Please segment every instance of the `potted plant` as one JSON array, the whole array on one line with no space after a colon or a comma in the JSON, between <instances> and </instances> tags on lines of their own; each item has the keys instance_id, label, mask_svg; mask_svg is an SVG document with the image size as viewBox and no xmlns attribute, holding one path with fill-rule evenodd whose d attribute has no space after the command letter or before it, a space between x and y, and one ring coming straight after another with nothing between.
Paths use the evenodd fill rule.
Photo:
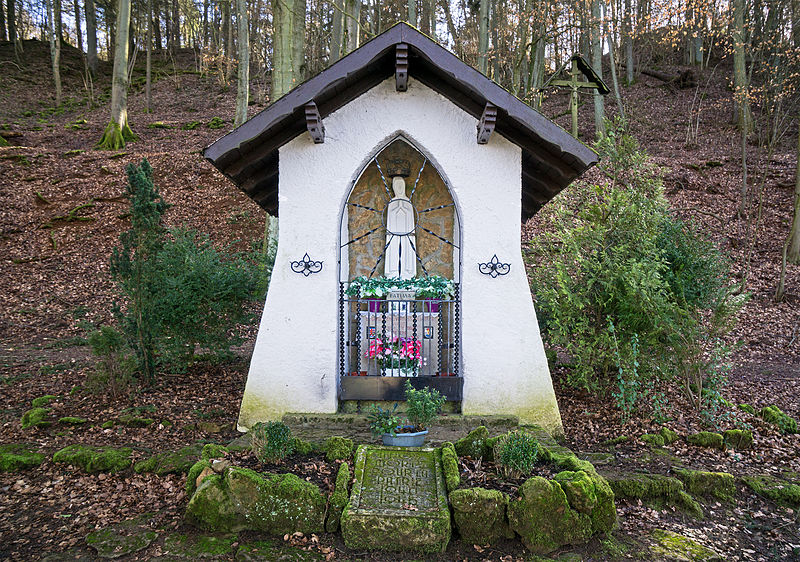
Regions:
<instances>
[{"instance_id":1,"label":"potted plant","mask_svg":"<svg viewBox=\"0 0 800 562\"><path fill-rule=\"evenodd\" d=\"M348 296L368 300L368 312L380 312L381 303L390 291L406 288L408 281L397 278L387 278L382 276L374 277L359 276L353 279L345 292Z\"/></svg>"},{"instance_id":2,"label":"potted plant","mask_svg":"<svg viewBox=\"0 0 800 562\"><path fill-rule=\"evenodd\" d=\"M431 423L439 413L446 399L437 390L428 388L416 389L406 380L405 395L407 405L406 418L406 423L401 423L399 418L396 414L397 403L392 410L384 410L377 405L373 405L368 416L373 434L382 436L383 444L391 446L416 447L423 445Z\"/></svg>"},{"instance_id":3,"label":"potted plant","mask_svg":"<svg viewBox=\"0 0 800 562\"><path fill-rule=\"evenodd\" d=\"M440 275L434 275L412 280L414 289L416 290L416 298L429 301L424 306L425 312L439 313L440 301L452 298L455 293L454 282Z\"/></svg>"},{"instance_id":4,"label":"potted plant","mask_svg":"<svg viewBox=\"0 0 800 562\"><path fill-rule=\"evenodd\" d=\"M365 354L367 358L376 360L378 367L379 373L385 376L415 376L421 363L421 351L422 345L421 341L411 338L395 337L387 342L379 338L371 340L369 347Z\"/></svg>"}]
</instances>

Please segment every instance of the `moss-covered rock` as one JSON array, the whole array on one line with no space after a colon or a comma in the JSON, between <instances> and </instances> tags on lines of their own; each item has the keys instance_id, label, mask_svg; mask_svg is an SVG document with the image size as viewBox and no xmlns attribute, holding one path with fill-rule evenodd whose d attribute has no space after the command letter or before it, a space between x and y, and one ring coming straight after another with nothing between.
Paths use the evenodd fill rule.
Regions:
<instances>
[{"instance_id":1,"label":"moss-covered rock","mask_svg":"<svg viewBox=\"0 0 800 562\"><path fill-rule=\"evenodd\" d=\"M292 474L262 475L245 468L228 468L223 476L213 475L204 479L190 500L186 514L186 522L205 530L220 532L235 532L243 530L254 530L277 534L300 532L305 534L323 531L326 500L317 486Z\"/></svg>"},{"instance_id":2,"label":"moss-covered rock","mask_svg":"<svg viewBox=\"0 0 800 562\"><path fill-rule=\"evenodd\" d=\"M447 442L441 446L441 453L442 467L444 475L446 487L448 492L455 490L460 484L460 477L458 465L458 459L453 443Z\"/></svg>"},{"instance_id":3,"label":"moss-covered rock","mask_svg":"<svg viewBox=\"0 0 800 562\"><path fill-rule=\"evenodd\" d=\"M212 443L208 443L203 446L201 453L201 459L207 459L220 458L225 456L228 451L228 447L218 444Z\"/></svg>"},{"instance_id":4,"label":"moss-covered rock","mask_svg":"<svg viewBox=\"0 0 800 562\"><path fill-rule=\"evenodd\" d=\"M664 440L665 444L668 445L673 443L679 439L678 433L674 431L667 427L662 427L659 434Z\"/></svg>"},{"instance_id":5,"label":"moss-covered rock","mask_svg":"<svg viewBox=\"0 0 800 562\"><path fill-rule=\"evenodd\" d=\"M260 540L241 545L237 551L234 560L237 562L324 562L325 556L319 552L312 550L304 550L299 547L294 547L279 541Z\"/></svg>"},{"instance_id":6,"label":"moss-covered rock","mask_svg":"<svg viewBox=\"0 0 800 562\"><path fill-rule=\"evenodd\" d=\"M478 488L471 488L451 491L449 496L450 504L452 508L455 526L461 535L462 540L470 544L484 545L493 543L502 538L513 538L514 534L509 525L507 514L507 509L509 502L509 497L501 491Z\"/></svg>"},{"instance_id":7,"label":"moss-covered rock","mask_svg":"<svg viewBox=\"0 0 800 562\"><path fill-rule=\"evenodd\" d=\"M752 415L757 415L755 408L748 404L744 403L738 405L738 408L743 411Z\"/></svg>"},{"instance_id":8,"label":"moss-covered rock","mask_svg":"<svg viewBox=\"0 0 800 562\"><path fill-rule=\"evenodd\" d=\"M800 507L800 483L794 483L769 475L755 475L753 476L743 476L742 479L747 486L759 495L772 500L782 505L790 506L796 508Z\"/></svg>"},{"instance_id":9,"label":"moss-covered rock","mask_svg":"<svg viewBox=\"0 0 800 562\"><path fill-rule=\"evenodd\" d=\"M251 450L252 446L251 435L250 433L244 433L244 434L236 438L229 442L226 446L229 452L240 452L244 451Z\"/></svg>"},{"instance_id":10,"label":"moss-covered rock","mask_svg":"<svg viewBox=\"0 0 800 562\"><path fill-rule=\"evenodd\" d=\"M179 559L186 559L191 560L199 558L210 558L217 559L231 555L234 545L237 541L237 537L233 535L225 537L205 536L189 536L180 534L168 535L164 542L164 553L169 556Z\"/></svg>"},{"instance_id":11,"label":"moss-covered rock","mask_svg":"<svg viewBox=\"0 0 800 562\"><path fill-rule=\"evenodd\" d=\"M325 531L333 533L339 530L340 521L342 513L349 499L348 488L351 474L349 466L346 461L340 464L337 474L334 491L330 498L327 517L325 524Z\"/></svg>"},{"instance_id":12,"label":"moss-covered rock","mask_svg":"<svg viewBox=\"0 0 800 562\"><path fill-rule=\"evenodd\" d=\"M44 455L35 451L36 447L32 445L24 444L6 444L0 446L0 472L13 472L36 467L42 464L45 458Z\"/></svg>"},{"instance_id":13,"label":"moss-covered rock","mask_svg":"<svg viewBox=\"0 0 800 562\"><path fill-rule=\"evenodd\" d=\"M114 427L115 423L115 421L111 420L109 420L105 422L101 425L102 430L103 429L110 429Z\"/></svg>"},{"instance_id":14,"label":"moss-covered rock","mask_svg":"<svg viewBox=\"0 0 800 562\"><path fill-rule=\"evenodd\" d=\"M299 438L294 437L292 438L293 446L293 450L296 454L303 455L307 455L311 454L314 450L314 445L307 441L303 440Z\"/></svg>"},{"instance_id":15,"label":"moss-covered rock","mask_svg":"<svg viewBox=\"0 0 800 562\"><path fill-rule=\"evenodd\" d=\"M468 456L474 459L482 458L487 456L489 447L487 442L489 438L489 434L488 429L484 426L479 426L470 432L464 437L456 441L454 445L456 453L460 456Z\"/></svg>"},{"instance_id":16,"label":"moss-covered rock","mask_svg":"<svg viewBox=\"0 0 800 562\"><path fill-rule=\"evenodd\" d=\"M88 420L84 418L71 416L67 416L59 419L58 423L66 425L81 425L87 423Z\"/></svg>"},{"instance_id":17,"label":"moss-covered rock","mask_svg":"<svg viewBox=\"0 0 800 562\"><path fill-rule=\"evenodd\" d=\"M722 435L714 432L703 431L695 434L689 435L687 439L689 443L696 446L720 449L724 449L724 440Z\"/></svg>"},{"instance_id":18,"label":"moss-covered rock","mask_svg":"<svg viewBox=\"0 0 800 562\"><path fill-rule=\"evenodd\" d=\"M664 439L661 435L655 434L643 434L640 438L643 442L649 445L654 446L660 447L665 445Z\"/></svg>"},{"instance_id":19,"label":"moss-covered rock","mask_svg":"<svg viewBox=\"0 0 800 562\"><path fill-rule=\"evenodd\" d=\"M197 480L201 473L206 469L210 469L210 461L206 459L201 459L191 466L187 474L187 479L185 485L185 489L187 496L191 497L195 492L198 486Z\"/></svg>"},{"instance_id":20,"label":"moss-covered rock","mask_svg":"<svg viewBox=\"0 0 800 562\"><path fill-rule=\"evenodd\" d=\"M714 497L723 501L732 501L736 491L734 476L728 473L681 469L674 469L675 474L683 483L687 491L692 494L699 496Z\"/></svg>"},{"instance_id":21,"label":"moss-covered rock","mask_svg":"<svg viewBox=\"0 0 800 562\"><path fill-rule=\"evenodd\" d=\"M48 427L53 423L47 418L51 410L49 408L39 407L35 407L25 412L20 420L22 429L27 429L33 427Z\"/></svg>"},{"instance_id":22,"label":"moss-covered rock","mask_svg":"<svg viewBox=\"0 0 800 562\"><path fill-rule=\"evenodd\" d=\"M668 503L677 507L687 514L697 519L704 519L704 512L701 505L687 492L684 490L680 490L675 497L669 499Z\"/></svg>"},{"instance_id":23,"label":"moss-covered rock","mask_svg":"<svg viewBox=\"0 0 800 562\"><path fill-rule=\"evenodd\" d=\"M753 444L753 436L752 431L749 430L733 429L723 431L723 438L724 444L727 448L731 448L737 450L743 450L750 449Z\"/></svg>"},{"instance_id":24,"label":"moss-covered rock","mask_svg":"<svg viewBox=\"0 0 800 562\"><path fill-rule=\"evenodd\" d=\"M655 542L651 550L654 558L666 560L683 561L711 562L724 560L724 558L709 548L704 546L689 538L670 531L655 529L651 535Z\"/></svg>"},{"instance_id":25,"label":"moss-covered rock","mask_svg":"<svg viewBox=\"0 0 800 562\"><path fill-rule=\"evenodd\" d=\"M570 508L566 495L558 482L539 477L533 477L525 482L519 489L519 500L511 502L508 507L508 517L511 528L519 535L525 547L537 554L547 554L564 545L584 542L592 536L592 524L589 516Z\"/></svg>"},{"instance_id":26,"label":"moss-covered rock","mask_svg":"<svg viewBox=\"0 0 800 562\"><path fill-rule=\"evenodd\" d=\"M561 486L567 497L570 507L590 517L592 524L592 533L603 533L612 530L616 524L616 508L614 502L615 496L608 482L601 476L595 472L580 471L563 471L556 475L555 479Z\"/></svg>"},{"instance_id":27,"label":"moss-covered rock","mask_svg":"<svg viewBox=\"0 0 800 562\"><path fill-rule=\"evenodd\" d=\"M354 445L352 440L347 438L336 436L326 439L325 446L326 459L330 462L348 460L352 455Z\"/></svg>"},{"instance_id":28,"label":"moss-covered rock","mask_svg":"<svg viewBox=\"0 0 800 562\"><path fill-rule=\"evenodd\" d=\"M674 506L697 518L703 518L702 508L685 490L683 483L677 478L656 474L634 473L617 473L609 472L603 474L607 480L616 498L634 500L639 499L656 506L660 506L665 504Z\"/></svg>"},{"instance_id":29,"label":"moss-covered rock","mask_svg":"<svg viewBox=\"0 0 800 562\"><path fill-rule=\"evenodd\" d=\"M132 462L131 456L133 452L130 448L95 447L77 444L65 447L53 455L53 462L69 464L80 468L88 473L105 472L119 472L129 467Z\"/></svg>"},{"instance_id":30,"label":"moss-covered rock","mask_svg":"<svg viewBox=\"0 0 800 562\"><path fill-rule=\"evenodd\" d=\"M798 433L797 421L786 414L776 406L772 405L764 408L760 411L759 416L766 422L775 425L784 433L789 433L791 434Z\"/></svg>"},{"instance_id":31,"label":"moss-covered rock","mask_svg":"<svg viewBox=\"0 0 800 562\"><path fill-rule=\"evenodd\" d=\"M143 516L135 519L127 521L102 529L91 532L85 538L87 545L95 549L99 557L112 559L130 555L146 548L157 538L157 533L144 525L145 522Z\"/></svg>"},{"instance_id":32,"label":"moss-covered rock","mask_svg":"<svg viewBox=\"0 0 800 562\"><path fill-rule=\"evenodd\" d=\"M58 397L54 395L43 395L45 396L38 397L32 400L31 404L32 408L41 408L49 405L52 401L57 399Z\"/></svg>"},{"instance_id":33,"label":"moss-covered rock","mask_svg":"<svg viewBox=\"0 0 800 562\"><path fill-rule=\"evenodd\" d=\"M146 427L154 423L156 420L149 418L144 418L140 417L130 414L125 414L118 417L118 423L131 428L141 428Z\"/></svg>"},{"instance_id":34,"label":"moss-covered rock","mask_svg":"<svg viewBox=\"0 0 800 562\"><path fill-rule=\"evenodd\" d=\"M192 445L175 451L168 451L156 454L147 459L137 462L134 466L135 473L151 473L161 476L168 474L182 474L188 472L201 456L202 445Z\"/></svg>"}]
</instances>

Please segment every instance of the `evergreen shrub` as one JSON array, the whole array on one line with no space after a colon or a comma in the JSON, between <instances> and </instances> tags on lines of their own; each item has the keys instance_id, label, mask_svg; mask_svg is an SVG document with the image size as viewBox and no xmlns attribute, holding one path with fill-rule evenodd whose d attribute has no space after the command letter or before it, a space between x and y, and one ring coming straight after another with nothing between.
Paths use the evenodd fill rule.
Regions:
<instances>
[{"instance_id":1,"label":"evergreen shrub","mask_svg":"<svg viewBox=\"0 0 800 562\"><path fill-rule=\"evenodd\" d=\"M504 441L498 461L506 470L510 474L518 474L525 475L530 474L537 460L539 453L539 443L533 436L523 431L516 431L508 434Z\"/></svg>"},{"instance_id":2,"label":"evergreen shrub","mask_svg":"<svg viewBox=\"0 0 800 562\"><path fill-rule=\"evenodd\" d=\"M294 444L289 427L282 422L278 421L262 423L255 424L251 430L251 444L253 452L259 461L273 463L279 462L288 456L293 452Z\"/></svg>"},{"instance_id":3,"label":"evergreen shrub","mask_svg":"<svg viewBox=\"0 0 800 562\"><path fill-rule=\"evenodd\" d=\"M689 223L671 216L660 173L633 138L611 125L608 134L597 146L608 181L594 186L579 182L569 191L560 195L540 213L545 232L532 242L530 249L533 266L530 271L543 335L551 346L563 349L570 358L567 382L575 387L612 389L618 404L628 416L643 406L664 420L665 384L679 380L697 409L708 408L715 415L716 404L705 403L703 399L721 401L720 389L724 386L727 349L720 339L731 329L735 314L746 299L729 288L729 263L715 245Z\"/></svg>"}]
</instances>

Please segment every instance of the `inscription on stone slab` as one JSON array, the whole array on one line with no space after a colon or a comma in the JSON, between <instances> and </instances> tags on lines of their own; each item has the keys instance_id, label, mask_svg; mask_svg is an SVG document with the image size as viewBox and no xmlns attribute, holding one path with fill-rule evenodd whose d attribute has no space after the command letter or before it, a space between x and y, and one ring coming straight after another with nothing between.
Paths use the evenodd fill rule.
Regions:
<instances>
[{"instance_id":1,"label":"inscription on stone slab","mask_svg":"<svg viewBox=\"0 0 800 562\"><path fill-rule=\"evenodd\" d=\"M366 454L364 474L359 502L357 509L389 509L426 511L438 509L437 494L436 468L434 455L426 451L409 452L400 450L370 449Z\"/></svg>"}]
</instances>

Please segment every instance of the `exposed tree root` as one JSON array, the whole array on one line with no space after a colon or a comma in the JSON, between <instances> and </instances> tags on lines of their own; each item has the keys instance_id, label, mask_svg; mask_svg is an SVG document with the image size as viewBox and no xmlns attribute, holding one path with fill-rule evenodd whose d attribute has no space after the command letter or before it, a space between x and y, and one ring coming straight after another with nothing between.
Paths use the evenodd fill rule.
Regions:
<instances>
[{"instance_id":1,"label":"exposed tree root","mask_svg":"<svg viewBox=\"0 0 800 562\"><path fill-rule=\"evenodd\" d=\"M127 121L121 129L118 123L111 121L107 126L100 141L97 145L97 148L103 150L119 150L125 147L126 142L133 142L138 138L132 131L127 123Z\"/></svg>"}]
</instances>

